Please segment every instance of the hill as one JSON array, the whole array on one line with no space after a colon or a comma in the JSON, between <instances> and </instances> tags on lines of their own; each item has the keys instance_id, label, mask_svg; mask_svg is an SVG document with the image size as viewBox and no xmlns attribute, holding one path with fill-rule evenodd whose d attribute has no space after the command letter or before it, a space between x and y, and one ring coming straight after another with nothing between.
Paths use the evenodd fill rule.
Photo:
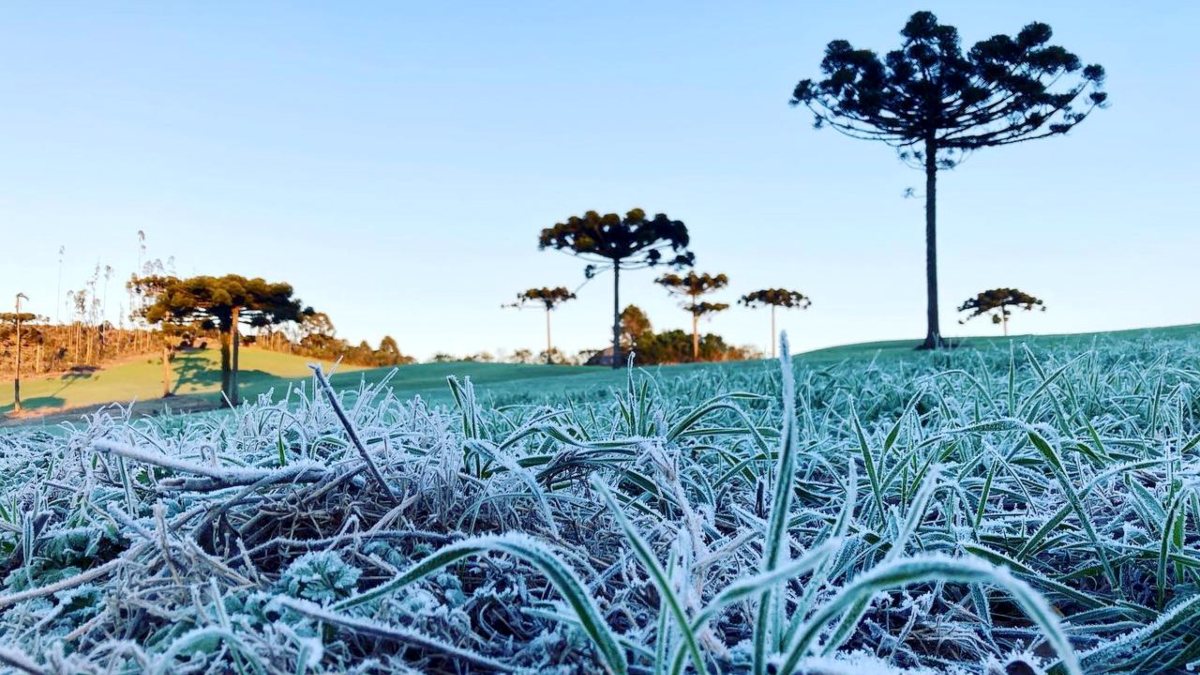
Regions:
<instances>
[{"instance_id":1,"label":"hill","mask_svg":"<svg viewBox=\"0 0 1200 675\"><path fill-rule=\"evenodd\" d=\"M388 382L398 398L417 396L432 402L449 402L446 377L468 378L480 388L480 394L502 402L523 402L558 397L569 392L576 396L599 395L624 382L625 374L607 368L462 362L403 365ZM74 416L83 409L109 403L141 402L148 412L161 408L161 369L156 359L150 358L125 363L94 372L22 381L23 400L29 417L57 421L67 413ZM240 387L245 400L273 391L279 396L289 386L309 381L309 358L248 348L241 352ZM219 406L219 353L213 349L182 354L173 362L175 396L164 402L175 410L202 410ZM1200 323L1181 326L1063 335L964 338L958 342L959 349L1025 343L1047 346L1073 346L1081 348L1109 339L1145 336L1149 338L1200 338ZM908 339L843 345L799 354L797 359L815 366L857 359L921 359L929 356L912 349L920 340ZM747 369L756 370L774 367L768 360L722 363L684 364L648 368L660 379L686 374L699 369L718 369L733 374ZM336 388L356 388L362 382L376 384L390 374L393 368L367 368L339 365L330 380ZM12 413L12 386L0 387L0 416ZM322 363L328 373L334 364Z\"/></svg>"}]
</instances>

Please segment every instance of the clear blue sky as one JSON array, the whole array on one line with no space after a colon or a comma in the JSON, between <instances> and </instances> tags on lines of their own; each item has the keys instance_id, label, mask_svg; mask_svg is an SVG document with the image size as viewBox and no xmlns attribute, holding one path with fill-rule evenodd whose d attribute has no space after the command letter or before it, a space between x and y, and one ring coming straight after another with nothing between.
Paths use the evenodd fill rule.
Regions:
<instances>
[{"instance_id":1,"label":"clear blue sky","mask_svg":"<svg viewBox=\"0 0 1200 675\"><path fill-rule=\"evenodd\" d=\"M880 50L892 48L909 13L927 7L958 28L967 43L1038 20L1052 24L1057 42L1107 69L1112 104L1065 137L979 153L940 179L940 239L943 328L947 334L993 333L991 323L956 324L953 307L976 290L1014 284L1046 299L1047 313L1014 318L1015 332L1081 331L1200 322L1196 267L1200 238L1200 142L1190 128L1200 104L1199 3L1187 2L884 2L660 3L19 3L0 8L0 249L0 299L25 290L32 310L54 316L59 245L67 246L62 289L80 288L96 263L116 268L108 303L113 317L137 258L136 230L146 230L151 257L175 256L180 274L233 272L291 281L304 301L329 312L343 337L376 341L387 333L416 356L542 346L541 312L499 309L524 287L581 283L583 263L536 247L537 230L583 210L623 211L636 205L687 222L701 271L729 273L733 285L723 300L763 286L797 288L814 297L812 310L780 316L799 348L923 334L923 204L901 195L922 180L886 147L812 129L809 115L786 105L796 80L815 74L826 42L837 37ZM611 284L604 276L555 315L557 340L567 351L604 344L610 322ZM623 299L646 308L657 328L686 327L688 317L643 272L623 278ZM736 307L704 325L735 343L767 346L768 315Z\"/></svg>"}]
</instances>

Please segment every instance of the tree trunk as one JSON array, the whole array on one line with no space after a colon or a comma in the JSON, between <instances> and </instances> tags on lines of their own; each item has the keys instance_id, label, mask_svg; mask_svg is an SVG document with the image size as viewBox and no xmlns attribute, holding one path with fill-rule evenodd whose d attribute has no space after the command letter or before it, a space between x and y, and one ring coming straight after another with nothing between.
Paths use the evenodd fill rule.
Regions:
<instances>
[{"instance_id":1,"label":"tree trunk","mask_svg":"<svg viewBox=\"0 0 1200 675\"><path fill-rule=\"evenodd\" d=\"M230 337L230 331L228 327L223 326L219 328L219 335L221 359L221 391L223 395L228 396L231 377L232 363L232 359Z\"/></svg>"},{"instance_id":2,"label":"tree trunk","mask_svg":"<svg viewBox=\"0 0 1200 675\"><path fill-rule=\"evenodd\" d=\"M170 350L165 337L164 339L162 345L162 397L165 398L172 396L171 387L171 379Z\"/></svg>"},{"instance_id":3,"label":"tree trunk","mask_svg":"<svg viewBox=\"0 0 1200 675\"><path fill-rule=\"evenodd\" d=\"M771 350L771 358L773 359L777 358L777 350L776 313L776 306L771 304L771 338L770 342Z\"/></svg>"},{"instance_id":4,"label":"tree trunk","mask_svg":"<svg viewBox=\"0 0 1200 675\"><path fill-rule=\"evenodd\" d=\"M699 361L699 341L698 324L699 316L693 312L692 315L692 351L693 361Z\"/></svg>"},{"instance_id":5,"label":"tree trunk","mask_svg":"<svg viewBox=\"0 0 1200 675\"><path fill-rule=\"evenodd\" d=\"M688 295L691 299L691 306L686 308L692 313L692 352L693 362L699 361L699 341L698 324L699 316L696 312L699 297L699 293L692 293Z\"/></svg>"},{"instance_id":6,"label":"tree trunk","mask_svg":"<svg viewBox=\"0 0 1200 675\"><path fill-rule=\"evenodd\" d=\"M234 307L231 314L232 354L232 365L230 381L230 390L227 395L232 405L239 405L239 387L238 383L240 340L239 323L240 307Z\"/></svg>"},{"instance_id":7,"label":"tree trunk","mask_svg":"<svg viewBox=\"0 0 1200 675\"><path fill-rule=\"evenodd\" d=\"M36 349L36 356L35 373L40 374L43 370L43 342L38 342ZM42 336L46 336L44 332Z\"/></svg>"},{"instance_id":8,"label":"tree trunk","mask_svg":"<svg viewBox=\"0 0 1200 675\"><path fill-rule=\"evenodd\" d=\"M546 359L547 365L553 365L552 354L551 323L551 311L548 306L546 309L546 338L547 342L546 353Z\"/></svg>"},{"instance_id":9,"label":"tree trunk","mask_svg":"<svg viewBox=\"0 0 1200 675\"><path fill-rule=\"evenodd\" d=\"M936 141L931 137L925 141L926 203L926 271L927 293L927 335L920 348L927 349L937 349L944 346L939 325L936 240L936 188L937 166L936 160L937 150Z\"/></svg>"},{"instance_id":10,"label":"tree trunk","mask_svg":"<svg viewBox=\"0 0 1200 675\"><path fill-rule=\"evenodd\" d=\"M614 293L613 316L613 360L612 365L613 369L621 368L620 329L619 284L619 276L620 264L618 259L614 263Z\"/></svg>"},{"instance_id":11,"label":"tree trunk","mask_svg":"<svg viewBox=\"0 0 1200 675\"><path fill-rule=\"evenodd\" d=\"M16 339L14 382L14 412L22 412L22 407L20 392L21 360L22 343L20 309L20 296L18 296L16 303L16 314L15 323Z\"/></svg>"},{"instance_id":12,"label":"tree trunk","mask_svg":"<svg viewBox=\"0 0 1200 675\"><path fill-rule=\"evenodd\" d=\"M1006 337L1008 336L1008 317L1003 315L1002 320L1003 335Z\"/></svg>"}]
</instances>

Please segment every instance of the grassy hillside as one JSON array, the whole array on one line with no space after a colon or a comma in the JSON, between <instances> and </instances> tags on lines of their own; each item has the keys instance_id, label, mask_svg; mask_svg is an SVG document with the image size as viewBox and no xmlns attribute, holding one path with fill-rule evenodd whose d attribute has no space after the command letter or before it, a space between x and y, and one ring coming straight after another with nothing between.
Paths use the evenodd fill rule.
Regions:
<instances>
[{"instance_id":1,"label":"grassy hillside","mask_svg":"<svg viewBox=\"0 0 1200 675\"><path fill-rule=\"evenodd\" d=\"M460 362L421 364L402 367L389 381L398 398L417 396L436 403L449 401L446 377L470 378L484 396L508 403L556 398L568 393L576 397L598 397L625 380L623 374L599 367L529 365ZM160 369L157 359L142 359L90 373L26 380L21 384L25 408L35 413L66 410L112 402L155 401L161 396ZM243 398L251 398L272 390L279 396L290 383L302 383L309 379L308 358L245 348L241 354L240 386ZM208 350L180 355L173 364L175 400L169 403L177 409L219 404L219 352ZM1200 324L1104 333L1000 338L967 338L958 343L965 349L1026 342L1043 346L1087 347L1098 341L1143 336L1150 338L1200 338ZM798 359L815 366L856 359L923 359L929 356L912 350L918 339L844 345L801 354ZM689 374L699 369L715 369L731 375L747 370L754 371L772 367L768 360L720 364L691 364L649 367L660 379ZM330 381L338 388L356 388L362 382L376 384L391 373L391 368L364 369L341 364ZM12 412L11 386L0 387L0 415Z\"/></svg>"},{"instance_id":2,"label":"grassy hillside","mask_svg":"<svg viewBox=\"0 0 1200 675\"><path fill-rule=\"evenodd\" d=\"M52 409L73 408L111 402L147 401L161 397L161 366L158 358L146 357L90 372L72 373L42 378L22 380L22 398L25 408L32 411ZM255 395L287 381L307 377L310 372L306 365L311 360L291 355L245 348L240 355L241 368L239 379L244 395ZM204 350L180 354L173 362L172 392L178 396L199 395L215 401L220 387L220 358L218 350ZM14 399L10 381L0 391L0 413L11 412ZM354 370L353 366L343 366L338 369L343 372Z\"/></svg>"},{"instance_id":3,"label":"grassy hillside","mask_svg":"<svg viewBox=\"0 0 1200 675\"><path fill-rule=\"evenodd\" d=\"M31 427L0 432L0 659L27 672L408 672L817 673L1180 673L1200 666L1200 376L1200 331L1188 327L1112 335L973 341L960 349L917 354L907 342L848 346L801 355L793 364L764 361L625 372L479 364L431 364L399 370L400 395L343 396L342 410L312 397L249 403L234 412L134 420L108 413L49 432ZM443 376L470 375L481 387L458 408L432 408L407 399L406 394L444 391ZM381 370L342 374L342 387L362 378L380 383Z\"/></svg>"}]
</instances>

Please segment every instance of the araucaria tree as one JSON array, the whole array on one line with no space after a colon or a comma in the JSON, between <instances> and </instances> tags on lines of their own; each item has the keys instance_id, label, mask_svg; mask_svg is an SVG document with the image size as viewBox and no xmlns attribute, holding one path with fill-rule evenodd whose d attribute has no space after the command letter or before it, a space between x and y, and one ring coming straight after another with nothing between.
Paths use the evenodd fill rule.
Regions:
<instances>
[{"instance_id":1,"label":"araucaria tree","mask_svg":"<svg viewBox=\"0 0 1200 675\"><path fill-rule=\"evenodd\" d=\"M973 298L967 300L958 308L958 312L972 312L958 323L962 324L976 317L991 313L992 324L1002 324L1004 336L1008 336L1008 322L1013 308L1020 308L1030 312L1037 309L1045 312L1045 306L1042 300L1017 289L1011 288L999 288L981 292Z\"/></svg>"},{"instance_id":2,"label":"araucaria tree","mask_svg":"<svg viewBox=\"0 0 1200 675\"><path fill-rule=\"evenodd\" d=\"M531 302L541 303L545 309L546 333L546 361L548 365L553 364L554 349L552 345L551 324L551 312L563 303L576 298L575 294L564 287L544 288L531 288L518 294L515 305L519 307Z\"/></svg>"},{"instance_id":3,"label":"araucaria tree","mask_svg":"<svg viewBox=\"0 0 1200 675\"><path fill-rule=\"evenodd\" d=\"M806 310L811 304L811 299L799 292L780 288L781 289L764 289L755 291L742 296L739 303L751 308L765 305L771 307L771 353L773 359L776 355L776 309L781 307L787 309L797 308Z\"/></svg>"},{"instance_id":4,"label":"araucaria tree","mask_svg":"<svg viewBox=\"0 0 1200 675\"><path fill-rule=\"evenodd\" d=\"M20 390L20 386L22 363L22 324L36 320L37 316L31 313L21 311L21 300L29 298L23 293L17 293L15 304L15 312L7 313L0 313L0 324L12 323L14 327L15 338L14 357L14 378L13 382L14 394L14 412L18 413L22 412L22 404Z\"/></svg>"},{"instance_id":5,"label":"araucaria tree","mask_svg":"<svg viewBox=\"0 0 1200 675\"><path fill-rule=\"evenodd\" d=\"M239 336L238 327L243 323L257 327L299 320L306 314L312 314L312 308L303 309L299 300L294 298L292 285L282 282L274 283L258 278L247 278L237 275L226 275L221 277L203 276L181 279L171 276L153 276L137 278L129 282L151 300L141 311L147 321L154 324L165 324L176 327L193 326L219 330L221 348L221 390L231 404L235 405L239 402L237 381Z\"/></svg>"},{"instance_id":6,"label":"araucaria tree","mask_svg":"<svg viewBox=\"0 0 1200 675\"><path fill-rule=\"evenodd\" d=\"M660 276L655 282L667 289L670 294L686 298L682 307L692 315L692 360L699 360L699 320L704 316L729 309L729 304L701 302L699 298L703 295L725 288L729 282L728 277L724 274L711 275L706 273L699 274L690 270L685 276L671 273Z\"/></svg>"},{"instance_id":7,"label":"araucaria tree","mask_svg":"<svg viewBox=\"0 0 1200 675\"><path fill-rule=\"evenodd\" d=\"M952 168L970 151L1064 134L1106 102L1101 65L1084 65L1075 54L1050 43L1051 26L1032 22L1014 36L1000 34L979 42L964 53L955 27L941 24L930 11L914 13L902 31L903 45L882 58L870 50L855 49L845 40L830 41L820 67L825 79L800 81L790 103L811 109L817 127L830 126L853 138L881 141L896 148L902 160L925 171L927 334L922 347L935 349L943 344L938 318L936 238L936 183L938 170Z\"/></svg>"},{"instance_id":8,"label":"araucaria tree","mask_svg":"<svg viewBox=\"0 0 1200 675\"><path fill-rule=\"evenodd\" d=\"M650 267L662 264L676 268L689 267L694 263L694 254L688 251L689 237L686 225L663 214L648 218L642 209L633 209L623 217L613 213L605 214L589 211L581 217L573 216L563 222L542 230L539 237L539 249L551 248L569 253L589 261L584 273L589 279L610 268L614 274L613 328L612 332L613 368L621 367L619 282L621 271Z\"/></svg>"}]
</instances>

